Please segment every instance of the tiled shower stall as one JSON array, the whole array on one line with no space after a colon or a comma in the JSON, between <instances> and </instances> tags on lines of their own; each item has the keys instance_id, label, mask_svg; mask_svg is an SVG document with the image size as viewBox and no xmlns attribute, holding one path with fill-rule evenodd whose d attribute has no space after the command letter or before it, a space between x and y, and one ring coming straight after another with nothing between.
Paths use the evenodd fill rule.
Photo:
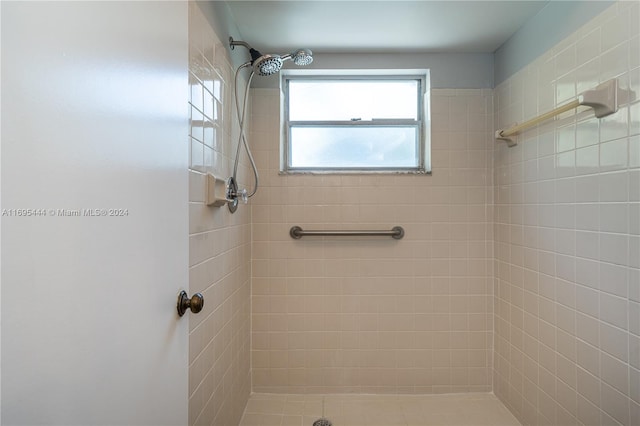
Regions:
<instances>
[{"instance_id":1,"label":"tiled shower stall","mask_svg":"<svg viewBox=\"0 0 640 426\"><path fill-rule=\"evenodd\" d=\"M191 133L190 138L190 291L203 293L208 303L200 316L190 316L190 424L238 425L251 392L283 394L425 394L493 392L523 424L640 424L640 53L638 2L619 1L495 88L430 90L432 175L280 175L280 90L251 88L248 134L260 174L261 186L255 197L234 214L204 205L205 172L227 177L232 169L238 132L233 93L235 68L225 46L228 28L220 28L221 17L190 2ZM622 91L636 96L621 99L620 111L601 120L581 108L521 134L516 148L494 141L494 130L543 113L610 78L618 78ZM401 224L407 233L404 239L290 239L289 228L295 225L311 228L388 228ZM252 173L243 155L240 167L240 186L252 186Z\"/></svg>"},{"instance_id":2,"label":"tiled shower stall","mask_svg":"<svg viewBox=\"0 0 640 426\"><path fill-rule=\"evenodd\" d=\"M252 203L252 374L254 391L300 393L413 393L491 391L492 329L492 216L491 155L494 142L490 134L492 119L491 90L431 90L433 175L279 175L279 89L255 89L252 98L252 142L265 184ZM292 224L311 229L387 229L401 224L407 233L403 239L291 239L288 232Z\"/></svg>"}]
</instances>

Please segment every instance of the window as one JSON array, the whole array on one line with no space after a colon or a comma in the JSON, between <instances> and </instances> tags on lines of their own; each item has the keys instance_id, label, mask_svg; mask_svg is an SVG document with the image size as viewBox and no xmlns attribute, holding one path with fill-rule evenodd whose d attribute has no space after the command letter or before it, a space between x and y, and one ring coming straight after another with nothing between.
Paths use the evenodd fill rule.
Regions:
<instances>
[{"instance_id":1,"label":"window","mask_svg":"<svg viewBox=\"0 0 640 426\"><path fill-rule=\"evenodd\" d=\"M398 71L359 71L355 72L316 70L290 70L282 75L283 100L282 104L283 126L281 169L285 172L405 172L426 173L431 169L428 154L428 70Z\"/></svg>"}]
</instances>

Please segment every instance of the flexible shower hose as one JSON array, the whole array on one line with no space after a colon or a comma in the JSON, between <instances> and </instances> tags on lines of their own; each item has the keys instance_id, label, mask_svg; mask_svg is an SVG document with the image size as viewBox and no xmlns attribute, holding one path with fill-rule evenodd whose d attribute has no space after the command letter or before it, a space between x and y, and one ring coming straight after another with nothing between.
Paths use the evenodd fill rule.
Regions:
<instances>
[{"instance_id":1,"label":"flexible shower hose","mask_svg":"<svg viewBox=\"0 0 640 426\"><path fill-rule=\"evenodd\" d=\"M238 168L241 144L244 146L254 173L255 182L253 190L247 197L251 197L256 193L259 185L259 177L256 165L246 139L244 131L245 127L245 119L247 107L248 96L251 82L255 72L252 70L248 80L244 96L243 106L241 113L238 92L238 78L240 70L248 64L244 64L236 69L234 81L234 93L236 102L236 113L240 128L240 132L236 152L233 174L233 179L237 182L237 170Z\"/></svg>"}]
</instances>

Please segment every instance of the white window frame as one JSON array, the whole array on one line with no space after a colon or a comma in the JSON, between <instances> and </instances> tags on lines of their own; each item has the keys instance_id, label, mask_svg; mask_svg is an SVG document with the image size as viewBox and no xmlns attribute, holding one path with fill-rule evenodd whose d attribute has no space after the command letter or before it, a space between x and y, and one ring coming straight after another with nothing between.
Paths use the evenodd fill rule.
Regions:
<instances>
[{"instance_id":1,"label":"white window frame","mask_svg":"<svg viewBox=\"0 0 640 426\"><path fill-rule=\"evenodd\" d=\"M281 101L280 109L281 123L280 170L281 174L314 173L322 174L331 173L402 173L431 174L430 147L430 86L429 69L394 70L325 70L319 69L305 70L291 69L293 70L282 70L280 79ZM365 120L349 121L289 121L289 83L293 80L418 80L418 120L404 119ZM414 167L313 167L309 168L295 167L290 165L291 140L290 136L292 126L314 126L327 127L344 126L349 127L366 126L370 127L381 126L416 126L418 130L417 155L418 164Z\"/></svg>"}]
</instances>

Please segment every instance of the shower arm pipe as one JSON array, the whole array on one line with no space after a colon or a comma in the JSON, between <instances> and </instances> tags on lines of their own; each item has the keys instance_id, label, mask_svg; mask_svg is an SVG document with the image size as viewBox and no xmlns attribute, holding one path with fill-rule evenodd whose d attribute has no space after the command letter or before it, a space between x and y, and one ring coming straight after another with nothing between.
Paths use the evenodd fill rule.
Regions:
<instances>
[{"instance_id":1,"label":"shower arm pipe","mask_svg":"<svg viewBox=\"0 0 640 426\"><path fill-rule=\"evenodd\" d=\"M400 226L396 226L389 230L304 230L298 226L293 226L289 233L292 238L299 239L305 236L390 236L395 239L402 239L405 233L403 228Z\"/></svg>"},{"instance_id":2,"label":"shower arm pipe","mask_svg":"<svg viewBox=\"0 0 640 426\"><path fill-rule=\"evenodd\" d=\"M233 49L234 51L235 46L242 46L250 50L252 48L247 42L241 41L237 41L232 38L234 37L229 37L229 43L232 51Z\"/></svg>"},{"instance_id":3,"label":"shower arm pipe","mask_svg":"<svg viewBox=\"0 0 640 426\"><path fill-rule=\"evenodd\" d=\"M618 108L618 79L612 79L597 86L595 89L586 91L570 102L522 123L513 126L507 129L500 129L495 132L495 138L506 142L510 148L518 144L512 137L520 132L550 119L558 115L581 106L585 106L593 108L597 118L601 118L617 112Z\"/></svg>"},{"instance_id":4,"label":"shower arm pipe","mask_svg":"<svg viewBox=\"0 0 640 426\"><path fill-rule=\"evenodd\" d=\"M235 46L242 46L246 48L251 51L252 50L254 50L247 42L234 40L233 37L229 37L229 43L231 50L234 50ZM284 60L290 60L294 57L292 53L289 53L284 55L280 55L281 59ZM248 63L251 64L251 62Z\"/></svg>"},{"instance_id":5,"label":"shower arm pipe","mask_svg":"<svg viewBox=\"0 0 640 426\"><path fill-rule=\"evenodd\" d=\"M294 56L294 54L292 53L286 53L288 54L280 55L280 57L283 61L288 60L293 60Z\"/></svg>"}]
</instances>

